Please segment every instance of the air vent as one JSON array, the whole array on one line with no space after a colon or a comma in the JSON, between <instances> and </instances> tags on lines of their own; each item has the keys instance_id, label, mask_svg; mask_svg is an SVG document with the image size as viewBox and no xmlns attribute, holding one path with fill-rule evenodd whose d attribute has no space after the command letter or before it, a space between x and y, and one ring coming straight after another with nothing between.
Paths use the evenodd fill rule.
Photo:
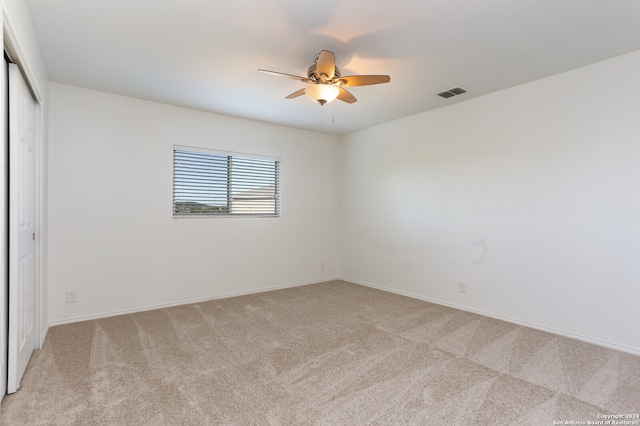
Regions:
<instances>
[{"instance_id":1,"label":"air vent","mask_svg":"<svg viewBox=\"0 0 640 426\"><path fill-rule=\"evenodd\" d=\"M438 96L440 96L444 98L449 98L455 96L455 94L448 91L444 91L446 92L439 93Z\"/></svg>"},{"instance_id":2,"label":"air vent","mask_svg":"<svg viewBox=\"0 0 640 426\"><path fill-rule=\"evenodd\" d=\"M459 87L455 87L447 91L442 92L437 95L440 96L444 98L448 98L465 93L467 91Z\"/></svg>"}]
</instances>

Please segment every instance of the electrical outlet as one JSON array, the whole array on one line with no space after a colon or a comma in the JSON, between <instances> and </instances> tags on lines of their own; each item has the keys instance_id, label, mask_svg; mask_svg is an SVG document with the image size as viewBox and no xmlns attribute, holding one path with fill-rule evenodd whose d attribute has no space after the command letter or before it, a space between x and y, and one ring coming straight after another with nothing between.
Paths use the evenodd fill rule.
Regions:
<instances>
[{"instance_id":1,"label":"electrical outlet","mask_svg":"<svg viewBox=\"0 0 640 426\"><path fill-rule=\"evenodd\" d=\"M67 303L74 303L78 301L77 292L77 290L67 290L66 297L67 295Z\"/></svg>"},{"instance_id":2,"label":"electrical outlet","mask_svg":"<svg viewBox=\"0 0 640 426\"><path fill-rule=\"evenodd\" d=\"M325 270L325 263L323 260L320 264L320 270Z\"/></svg>"},{"instance_id":3,"label":"electrical outlet","mask_svg":"<svg viewBox=\"0 0 640 426\"><path fill-rule=\"evenodd\" d=\"M459 282L458 285L458 291L462 293L466 293L467 289L467 283L463 282Z\"/></svg>"}]
</instances>

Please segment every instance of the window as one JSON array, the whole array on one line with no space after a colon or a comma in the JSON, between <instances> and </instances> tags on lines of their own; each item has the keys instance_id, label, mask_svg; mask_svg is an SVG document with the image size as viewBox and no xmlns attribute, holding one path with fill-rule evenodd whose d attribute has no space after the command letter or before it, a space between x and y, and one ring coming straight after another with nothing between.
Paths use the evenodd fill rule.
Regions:
<instances>
[{"instance_id":1,"label":"window","mask_svg":"<svg viewBox=\"0 0 640 426\"><path fill-rule=\"evenodd\" d=\"M173 160L173 217L214 216L279 216L279 175L280 159L251 155L219 152L196 148L175 146Z\"/></svg>"}]
</instances>

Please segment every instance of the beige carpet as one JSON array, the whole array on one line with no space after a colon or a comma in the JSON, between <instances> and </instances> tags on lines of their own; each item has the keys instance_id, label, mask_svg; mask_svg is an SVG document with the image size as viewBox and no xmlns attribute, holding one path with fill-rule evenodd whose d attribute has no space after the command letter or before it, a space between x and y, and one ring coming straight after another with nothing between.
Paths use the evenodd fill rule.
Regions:
<instances>
[{"instance_id":1,"label":"beige carpet","mask_svg":"<svg viewBox=\"0 0 640 426\"><path fill-rule=\"evenodd\" d=\"M18 393L4 398L0 420L1 425L262 425L316 425L407 424L430 425L553 425L555 421L598 421L598 415L640 413L640 361L639 357L469 313L339 281L53 327L42 350L35 353Z\"/></svg>"}]
</instances>

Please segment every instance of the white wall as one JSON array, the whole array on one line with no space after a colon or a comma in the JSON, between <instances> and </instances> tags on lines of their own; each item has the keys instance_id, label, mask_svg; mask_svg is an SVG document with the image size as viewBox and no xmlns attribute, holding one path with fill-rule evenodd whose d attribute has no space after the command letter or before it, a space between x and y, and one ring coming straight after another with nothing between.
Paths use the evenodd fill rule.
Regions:
<instances>
[{"instance_id":1,"label":"white wall","mask_svg":"<svg viewBox=\"0 0 640 426\"><path fill-rule=\"evenodd\" d=\"M583 68L351 134L344 138L343 159L342 276L346 279L525 323L640 353L637 305L640 297L640 51ZM468 284L466 295L456 291L460 280Z\"/></svg>"},{"instance_id":2,"label":"white wall","mask_svg":"<svg viewBox=\"0 0 640 426\"><path fill-rule=\"evenodd\" d=\"M36 36L31 19L29 10L25 0L2 0L1 3L4 14L3 19L9 24L9 28L4 28L4 31L8 31L13 38L13 47L18 47L21 58L12 58L21 62L20 66L26 70L29 82L42 98L43 103L46 99L48 90L47 84L48 80L45 63L40 51ZM5 39L2 46L9 44Z\"/></svg>"},{"instance_id":3,"label":"white wall","mask_svg":"<svg viewBox=\"0 0 640 426\"><path fill-rule=\"evenodd\" d=\"M88 90L50 82L50 155L49 172L50 214L49 317L52 324L162 305L326 280L338 276L339 218L339 146L337 137L224 116ZM212 218L172 219L172 149L175 144L281 157L281 218ZM77 289L78 303L66 304L66 289ZM324 260L326 269L319 269Z\"/></svg>"},{"instance_id":4,"label":"white wall","mask_svg":"<svg viewBox=\"0 0 640 426\"><path fill-rule=\"evenodd\" d=\"M637 195L640 184L640 80L640 52L372 128L339 138L50 83L49 318L53 324L168 304L324 280L339 275L348 280L499 317L634 352L640 353L635 302L640 299L640 200ZM174 143L282 157L282 217L278 219L171 219L171 149ZM65 290L78 290L79 303L66 304ZM458 281L468 283L467 294L457 292Z\"/></svg>"}]
</instances>

